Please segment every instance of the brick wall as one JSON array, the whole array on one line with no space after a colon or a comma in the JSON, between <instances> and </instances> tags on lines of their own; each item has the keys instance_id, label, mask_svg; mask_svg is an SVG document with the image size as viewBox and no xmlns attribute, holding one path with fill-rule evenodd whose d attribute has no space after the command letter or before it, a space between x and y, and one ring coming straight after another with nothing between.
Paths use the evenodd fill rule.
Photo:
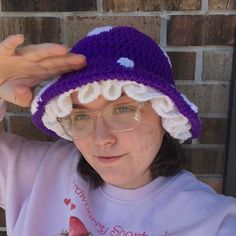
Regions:
<instances>
[{"instance_id":1,"label":"brick wall","mask_svg":"<svg viewBox=\"0 0 236 236\"><path fill-rule=\"evenodd\" d=\"M71 46L87 32L96 26L115 25L133 25L152 37L167 50L172 62L178 88L199 106L203 128L201 137L197 140L183 145L189 160L188 169L195 173L199 178L213 187L217 192L221 192L222 184L222 177L224 166L224 148L227 120L227 114L232 58L233 30L236 25L236 0L128 0L47 0L0 0L0 40L12 33L24 33L29 43L53 42L64 43ZM31 139L52 140L41 133L32 125L29 111L8 104L6 119L0 125L0 129L19 134ZM0 236L4 236L4 212L0 210Z\"/></svg>"}]
</instances>

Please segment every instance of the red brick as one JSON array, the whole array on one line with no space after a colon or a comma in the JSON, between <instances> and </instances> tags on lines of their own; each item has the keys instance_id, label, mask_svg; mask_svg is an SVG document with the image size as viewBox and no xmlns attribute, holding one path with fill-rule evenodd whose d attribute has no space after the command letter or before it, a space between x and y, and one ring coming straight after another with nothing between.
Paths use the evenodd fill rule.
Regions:
<instances>
[{"instance_id":1,"label":"red brick","mask_svg":"<svg viewBox=\"0 0 236 236\"><path fill-rule=\"evenodd\" d=\"M103 7L104 11L122 12L137 11L159 11L164 8L165 1L161 0L128 0L130 1L124 0L104 0L103 3Z\"/></svg>"},{"instance_id":2,"label":"red brick","mask_svg":"<svg viewBox=\"0 0 236 236\"><path fill-rule=\"evenodd\" d=\"M234 0L208 0L208 9L211 10L235 10L236 8L236 1Z\"/></svg>"},{"instance_id":3,"label":"red brick","mask_svg":"<svg viewBox=\"0 0 236 236\"><path fill-rule=\"evenodd\" d=\"M188 98L198 106L200 115L201 114L205 114L212 113L218 114L227 115L228 110L229 90L229 85L227 84L201 84L189 85L185 85L181 84L183 85L177 85L177 86L181 92L185 94Z\"/></svg>"},{"instance_id":4,"label":"red brick","mask_svg":"<svg viewBox=\"0 0 236 236\"><path fill-rule=\"evenodd\" d=\"M215 80L228 81L231 79L231 75L232 61L233 56L232 52L224 51L216 50L218 51L210 51L204 52L203 57L203 80Z\"/></svg>"},{"instance_id":5,"label":"red brick","mask_svg":"<svg viewBox=\"0 0 236 236\"><path fill-rule=\"evenodd\" d=\"M25 35L26 41L26 43L30 43L53 42L60 42L61 28L60 23L60 19L51 17L0 17L0 40L2 40L7 36L11 34L21 33Z\"/></svg>"},{"instance_id":6,"label":"red brick","mask_svg":"<svg viewBox=\"0 0 236 236\"><path fill-rule=\"evenodd\" d=\"M180 1L172 0L132 0L128 1L124 0L104 0L103 3L103 7L104 11L122 12L139 11L156 11L167 10L171 11L188 10L200 10L201 8L201 0L178 0Z\"/></svg>"},{"instance_id":7,"label":"red brick","mask_svg":"<svg viewBox=\"0 0 236 236\"><path fill-rule=\"evenodd\" d=\"M171 61L174 74L176 80L194 80L195 74L195 69L196 53L194 52L168 52L168 54L170 58Z\"/></svg>"},{"instance_id":8,"label":"red brick","mask_svg":"<svg viewBox=\"0 0 236 236\"><path fill-rule=\"evenodd\" d=\"M24 11L28 12L33 11L48 12L52 11L53 12L63 11L61 12L70 11L96 11L97 7L96 0L76 0L78 1L72 0L52 0L54 1L48 0L42 0L38 1L32 0L2 0L2 11Z\"/></svg>"},{"instance_id":9,"label":"red brick","mask_svg":"<svg viewBox=\"0 0 236 236\"><path fill-rule=\"evenodd\" d=\"M190 15L184 15L180 16L171 16L168 22L167 39L167 44L173 46L191 46L214 45L232 45L234 41L234 29L236 26L236 15Z\"/></svg>"},{"instance_id":10,"label":"red brick","mask_svg":"<svg viewBox=\"0 0 236 236\"><path fill-rule=\"evenodd\" d=\"M201 118L202 128L201 137L200 135L199 141L200 143L205 144L225 144L226 138L227 123L227 119L225 118Z\"/></svg>"},{"instance_id":11,"label":"red brick","mask_svg":"<svg viewBox=\"0 0 236 236\"><path fill-rule=\"evenodd\" d=\"M20 112L26 112L30 113L30 108L25 108L17 106L11 103L8 103L7 101L7 112L15 112L20 113L18 112L22 113Z\"/></svg>"},{"instance_id":12,"label":"red brick","mask_svg":"<svg viewBox=\"0 0 236 236\"><path fill-rule=\"evenodd\" d=\"M34 140L49 141L55 141L56 139L50 137L45 134L35 127L33 123L31 122L31 118L29 117L25 117L17 116L15 117L11 117L9 118L9 122L11 130L12 133L17 134L24 137L28 139Z\"/></svg>"},{"instance_id":13,"label":"red brick","mask_svg":"<svg viewBox=\"0 0 236 236\"><path fill-rule=\"evenodd\" d=\"M1 207L0 209L0 227L4 227L5 225L5 212Z\"/></svg>"},{"instance_id":14,"label":"red brick","mask_svg":"<svg viewBox=\"0 0 236 236\"><path fill-rule=\"evenodd\" d=\"M193 147L184 149L184 152L187 158L187 166L186 164L187 169L194 173L195 174L214 174L223 175L224 167L224 160L225 156L224 149L222 148L214 147L214 144L211 148L209 147L201 147L195 148Z\"/></svg>"},{"instance_id":15,"label":"red brick","mask_svg":"<svg viewBox=\"0 0 236 236\"><path fill-rule=\"evenodd\" d=\"M201 8L201 0L177 0L179 1L173 0L166 0L166 10L171 11L188 10L186 11L195 10L200 10Z\"/></svg>"},{"instance_id":16,"label":"red brick","mask_svg":"<svg viewBox=\"0 0 236 236\"><path fill-rule=\"evenodd\" d=\"M88 17L72 16L68 18L67 36L68 40L67 43L71 46L75 44L78 40L87 35L89 31L97 27L105 26L109 25L116 26L122 26L126 25L135 27L140 30L152 37L154 40L159 41L160 29L160 18L157 16L148 16L144 17L138 16L104 16Z\"/></svg>"}]
</instances>

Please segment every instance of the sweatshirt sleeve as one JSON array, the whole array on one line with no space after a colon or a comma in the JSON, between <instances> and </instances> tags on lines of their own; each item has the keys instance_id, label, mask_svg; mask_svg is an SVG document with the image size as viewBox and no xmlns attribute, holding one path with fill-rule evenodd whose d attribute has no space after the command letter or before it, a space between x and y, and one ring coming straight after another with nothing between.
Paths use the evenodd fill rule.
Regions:
<instances>
[{"instance_id":1,"label":"sweatshirt sleeve","mask_svg":"<svg viewBox=\"0 0 236 236\"><path fill-rule=\"evenodd\" d=\"M235 204L234 211L226 216L224 220L220 226L220 227L216 235L219 236L229 236L236 235L236 206Z\"/></svg>"},{"instance_id":2,"label":"sweatshirt sleeve","mask_svg":"<svg viewBox=\"0 0 236 236\"><path fill-rule=\"evenodd\" d=\"M30 191L36 176L39 168L44 158L52 143L48 142L32 141L16 135L4 132L0 132L0 207L6 210L6 201L11 201L11 196L17 196L18 202L14 202L15 206L16 207L20 205ZM5 110L5 104L0 99L0 118L3 119Z\"/></svg>"},{"instance_id":3,"label":"sweatshirt sleeve","mask_svg":"<svg viewBox=\"0 0 236 236\"><path fill-rule=\"evenodd\" d=\"M3 205L4 199L4 191L5 187L4 180L7 178L3 178L6 176L6 169L5 164L7 164L2 162L3 158L2 159L2 154L0 151L0 207L3 208L4 208L4 203ZM4 117L6 110L6 105L4 100L0 98L0 121L2 121ZM1 143L0 146L2 146Z\"/></svg>"},{"instance_id":4,"label":"sweatshirt sleeve","mask_svg":"<svg viewBox=\"0 0 236 236\"><path fill-rule=\"evenodd\" d=\"M0 121L2 121L4 117L6 110L6 104L4 100L0 98Z\"/></svg>"}]
</instances>

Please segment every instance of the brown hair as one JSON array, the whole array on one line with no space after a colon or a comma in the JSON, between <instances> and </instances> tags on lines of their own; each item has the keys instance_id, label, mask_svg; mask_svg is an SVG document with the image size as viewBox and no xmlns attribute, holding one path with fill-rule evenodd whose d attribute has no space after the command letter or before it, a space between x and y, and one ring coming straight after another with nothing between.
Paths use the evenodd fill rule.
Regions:
<instances>
[{"instance_id":1,"label":"brown hair","mask_svg":"<svg viewBox=\"0 0 236 236\"><path fill-rule=\"evenodd\" d=\"M186 162L186 159L183 153L182 148L178 142L178 141L173 138L166 132L165 133L162 143L161 147L153 161L150 166L151 173L153 180L159 176L165 176L163 177L173 176L183 169ZM95 188L103 185L104 183L103 179L100 176L90 165L82 155L79 164L78 162L77 170L85 180L86 180Z\"/></svg>"}]
</instances>

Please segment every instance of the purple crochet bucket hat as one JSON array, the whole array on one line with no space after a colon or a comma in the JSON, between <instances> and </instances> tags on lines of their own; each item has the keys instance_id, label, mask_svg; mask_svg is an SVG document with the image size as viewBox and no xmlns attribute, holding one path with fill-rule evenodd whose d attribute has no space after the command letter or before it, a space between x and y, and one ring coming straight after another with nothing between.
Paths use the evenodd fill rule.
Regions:
<instances>
[{"instance_id":1,"label":"purple crochet bucket hat","mask_svg":"<svg viewBox=\"0 0 236 236\"><path fill-rule=\"evenodd\" d=\"M154 108L159 106L154 104L160 96L165 98L163 104L170 103L171 110L167 112L163 125L166 130L173 124L172 119L184 120L184 125L187 135L171 135L180 140L185 141L186 139L198 137L200 132L200 121L197 112L197 107L192 103L183 95L177 91L174 80L170 61L164 50L152 39L148 36L134 28L130 27L114 27L109 26L105 27L97 28L90 32L71 49L72 53L82 54L86 56L87 61L87 65L84 69L64 74L59 78L43 88L41 92L36 96L32 104L33 121L36 126L49 135L69 139L64 135L62 130L58 131L59 127L56 118L60 116L62 117L71 112L71 106L68 102L70 99L70 94L80 88L87 90L82 93L96 93L93 98L94 100L97 95L103 92L96 92L94 88L98 85L104 86L100 83L116 81L114 87L120 86L121 93L127 83L139 85L146 89L143 96L139 94L141 98L135 100L152 100ZM92 85L93 92L89 91L88 85ZM162 117L160 113L157 107L156 111ZM60 108L53 108L58 105ZM173 130L178 130L178 128L173 128ZM63 104L61 107L60 102Z\"/></svg>"}]
</instances>

